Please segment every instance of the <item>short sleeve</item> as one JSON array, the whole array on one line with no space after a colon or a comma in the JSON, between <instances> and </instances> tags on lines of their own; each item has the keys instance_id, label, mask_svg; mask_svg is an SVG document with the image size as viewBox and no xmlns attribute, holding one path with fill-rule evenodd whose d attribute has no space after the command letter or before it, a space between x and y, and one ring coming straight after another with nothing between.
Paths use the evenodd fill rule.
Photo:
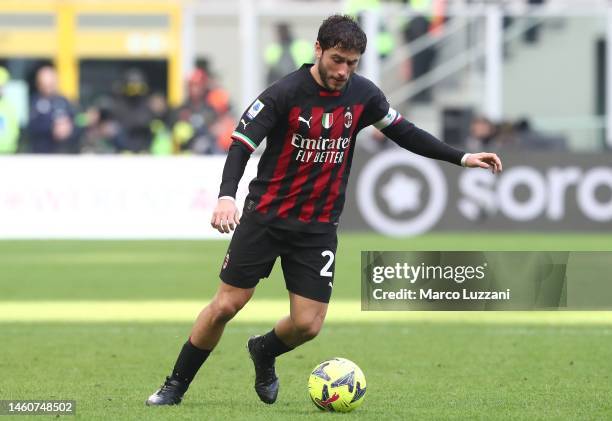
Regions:
<instances>
[{"instance_id":1,"label":"short sleeve","mask_svg":"<svg viewBox=\"0 0 612 421\"><path fill-rule=\"evenodd\" d=\"M261 94L247 109L242 115L238 124L232 135L232 139L241 143L251 152L255 150L258 146L274 127L283 111L283 102L281 92L276 85L272 85Z\"/></svg>"}]
</instances>

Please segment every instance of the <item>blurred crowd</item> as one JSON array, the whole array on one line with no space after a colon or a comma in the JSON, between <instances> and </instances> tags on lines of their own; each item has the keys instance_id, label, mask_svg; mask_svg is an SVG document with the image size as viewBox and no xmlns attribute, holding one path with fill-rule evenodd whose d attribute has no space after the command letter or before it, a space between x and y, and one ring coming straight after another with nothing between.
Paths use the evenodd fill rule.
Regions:
<instances>
[{"instance_id":1,"label":"blurred crowd","mask_svg":"<svg viewBox=\"0 0 612 421\"><path fill-rule=\"evenodd\" d=\"M150 91L145 75L138 69L129 69L112 94L101 97L92 105L80 110L58 92L57 74L53 67L46 65L37 70L35 80L36 88L30 103L27 124L21 129L17 114L2 90L11 77L5 68L0 67L0 154L24 153L47 154L112 154L123 153L165 155L188 154L221 154L227 152L231 143L231 134L237 123L230 106L229 94L202 68L195 69L187 81L187 99L179 106L173 109L169 107L164 95ZM495 151L514 149L565 149L566 139L537 132L527 119L494 122L481 115L470 115L462 118L466 128L462 135L461 130L444 132L444 140L473 152L484 149ZM295 63L286 64L285 59L270 63L269 81L273 82L281 70L289 71ZM371 139L364 140L360 146L377 149L390 145L381 133L374 133Z\"/></svg>"},{"instance_id":2,"label":"blurred crowd","mask_svg":"<svg viewBox=\"0 0 612 421\"><path fill-rule=\"evenodd\" d=\"M16 112L2 90L11 78L8 71L0 66L0 153L34 153L51 154L56 153L73 154L84 153L107 154L125 153L162 155L181 154L210 154L225 153L231 142L231 133L236 123L231 111L229 95L202 67L194 70L187 80L187 100L177 108L170 108L164 94L151 92L145 73L135 68L127 70L114 91L99 98L94 104L80 110L58 91L58 78L56 70L52 66L46 65L38 69L35 76L35 91L30 100L27 124L21 130Z\"/></svg>"},{"instance_id":3,"label":"blurred crowd","mask_svg":"<svg viewBox=\"0 0 612 421\"><path fill-rule=\"evenodd\" d=\"M561 136L548 134L534 129L529 120L525 118L495 122L482 115L477 115L472 118L469 129L469 134L465 142L465 147L468 152L476 152L484 149L495 152L517 150L564 150L567 146L565 137Z\"/></svg>"},{"instance_id":4,"label":"blurred crowd","mask_svg":"<svg viewBox=\"0 0 612 421\"><path fill-rule=\"evenodd\" d=\"M126 153L164 155L181 154L213 154L224 153L228 150L236 120L230 105L229 94L203 66L193 71L186 82L187 99L179 107L170 107L164 94L152 89L144 72L137 68L128 69L114 87L87 106L77 107L58 91L58 75L51 65L44 65L37 70L31 96L27 121L20 121L11 103L2 92L11 77L5 68L0 67L0 154L23 153L68 153L109 154ZM554 148L565 145L564 139L547 138L535 132L526 120L511 122L492 122L481 116L470 116L471 121L462 120L462 129L454 132L445 126L443 137L446 142L465 147L469 150L512 148L518 146L530 148ZM275 39L264 48L264 59L267 66L267 84L272 83L302 64L313 60L312 40L296 37L288 22L279 22L275 28ZM418 13L402 25L400 37L405 44L426 36L437 36L444 26L446 1L442 0L396 0L413 8ZM438 53L434 44L421 50L405 61L402 78L406 82L419 79L429 73L435 65ZM377 38L372 42L382 60L388 57L395 47L393 34L382 21ZM364 11L380 8L380 0L346 0L347 12L361 20ZM433 102L432 87L423 89L410 99L409 107L418 103L427 105ZM388 143L379 132L367 141L375 148L384 148ZM537 26L533 26L525 35L532 43L538 39ZM542 4L546 0L523 0L532 5ZM512 24L508 17L506 25Z\"/></svg>"}]
</instances>

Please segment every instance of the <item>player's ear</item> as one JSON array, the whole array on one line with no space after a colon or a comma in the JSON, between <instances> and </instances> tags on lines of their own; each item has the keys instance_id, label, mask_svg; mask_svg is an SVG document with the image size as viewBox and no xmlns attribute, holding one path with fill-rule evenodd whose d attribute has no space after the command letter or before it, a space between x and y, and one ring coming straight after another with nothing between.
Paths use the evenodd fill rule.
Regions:
<instances>
[{"instance_id":1,"label":"player's ear","mask_svg":"<svg viewBox=\"0 0 612 421\"><path fill-rule=\"evenodd\" d=\"M320 44L319 41L316 41L314 46L315 58L317 61L321 59L322 53L322 49Z\"/></svg>"}]
</instances>

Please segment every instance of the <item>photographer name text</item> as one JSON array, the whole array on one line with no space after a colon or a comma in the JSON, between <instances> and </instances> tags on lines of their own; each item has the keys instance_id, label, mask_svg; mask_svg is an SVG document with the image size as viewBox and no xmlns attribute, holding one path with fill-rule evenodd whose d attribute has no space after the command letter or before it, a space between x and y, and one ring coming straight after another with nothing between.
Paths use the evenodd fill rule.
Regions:
<instances>
[{"instance_id":1,"label":"photographer name text","mask_svg":"<svg viewBox=\"0 0 612 421\"><path fill-rule=\"evenodd\" d=\"M444 300L510 300L511 296L510 288L503 291L472 291L465 289L458 291L438 291L431 289L408 290L404 288L397 291L386 291L379 288L372 291L372 297L376 300L427 300L431 301Z\"/></svg>"}]
</instances>

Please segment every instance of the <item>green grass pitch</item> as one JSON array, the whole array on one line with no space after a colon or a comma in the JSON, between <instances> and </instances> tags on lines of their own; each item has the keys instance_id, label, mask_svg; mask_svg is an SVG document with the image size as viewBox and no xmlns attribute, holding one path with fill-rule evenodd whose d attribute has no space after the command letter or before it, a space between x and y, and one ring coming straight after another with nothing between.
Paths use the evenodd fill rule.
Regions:
<instances>
[{"instance_id":1,"label":"green grass pitch","mask_svg":"<svg viewBox=\"0 0 612 421\"><path fill-rule=\"evenodd\" d=\"M612 250L611 235L435 235L399 240L370 235L343 234L340 238L333 297L328 322L318 338L278 360L281 390L278 402L270 407L259 402L252 388L252 367L244 347L247 337L270 329L274 320L287 310L286 290L278 267L261 285L241 317L229 324L220 344L197 377L181 406L169 408L146 408L143 401L163 381L188 333L196 311L209 300L218 284L217 274L228 242L221 241L0 241L0 399L76 399L78 419L255 419L268 420L349 418L353 419L442 420L581 420L612 419L612 353L612 316L610 312L501 313L359 313L360 250ZM352 359L363 368L369 384L363 407L347 415L320 413L308 399L306 384L310 370L319 362L336 355Z\"/></svg>"}]
</instances>

